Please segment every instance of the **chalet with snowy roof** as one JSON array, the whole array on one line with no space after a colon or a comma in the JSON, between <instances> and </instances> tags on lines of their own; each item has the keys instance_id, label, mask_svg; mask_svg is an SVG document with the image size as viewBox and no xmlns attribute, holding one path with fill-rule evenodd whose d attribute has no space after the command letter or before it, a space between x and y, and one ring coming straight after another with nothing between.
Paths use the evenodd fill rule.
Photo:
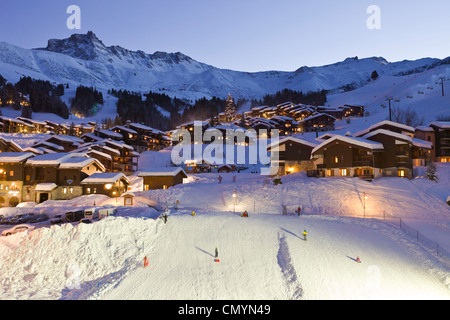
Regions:
<instances>
[{"instance_id":1,"label":"chalet with snowy roof","mask_svg":"<svg viewBox=\"0 0 450 320\"><path fill-rule=\"evenodd\" d=\"M318 170L321 171L322 176L332 177L333 176L348 176L359 177L368 180L380 177L398 177L413 178L413 168L417 166L424 166L433 146L431 142L410 137L412 136L385 129L379 129L384 126L376 126L376 130L367 130L366 134L361 137L344 136L336 135L328 138L312 151L312 158ZM404 128L395 126L403 132Z\"/></svg>"},{"instance_id":2,"label":"chalet with snowy roof","mask_svg":"<svg viewBox=\"0 0 450 320\"><path fill-rule=\"evenodd\" d=\"M110 139L118 141L122 141L124 138L122 134L108 130L102 129L98 129L98 128L93 131L94 135L100 138L105 139Z\"/></svg>"},{"instance_id":3,"label":"chalet with snowy roof","mask_svg":"<svg viewBox=\"0 0 450 320\"><path fill-rule=\"evenodd\" d=\"M23 201L33 201L39 203L49 200L69 200L82 195L81 181L85 178L95 173L105 172L105 168L98 160L79 153L53 153L34 157L27 160L24 166L24 174Z\"/></svg>"},{"instance_id":4,"label":"chalet with snowy roof","mask_svg":"<svg viewBox=\"0 0 450 320\"><path fill-rule=\"evenodd\" d=\"M380 176L381 162L380 158L384 150L383 144L378 142L372 141L367 139L336 135L331 138L326 140L311 151L311 158L315 165L321 176L328 177L340 176L341 177L359 177L368 180L370 180Z\"/></svg>"},{"instance_id":5,"label":"chalet with snowy roof","mask_svg":"<svg viewBox=\"0 0 450 320\"><path fill-rule=\"evenodd\" d=\"M28 123L21 120L2 116L0 116L0 120L2 131L5 133L33 133L35 128L34 125Z\"/></svg>"},{"instance_id":6,"label":"chalet with snowy roof","mask_svg":"<svg viewBox=\"0 0 450 320\"><path fill-rule=\"evenodd\" d=\"M48 138L33 145L32 148L38 148L40 147L51 150L55 152L71 152L76 149L77 149L80 144L83 143L83 140L72 136L55 135Z\"/></svg>"},{"instance_id":7,"label":"chalet with snowy roof","mask_svg":"<svg viewBox=\"0 0 450 320\"><path fill-rule=\"evenodd\" d=\"M321 113L316 114L302 120L298 120L300 132L316 132L331 131L335 129L335 124L336 118L327 114Z\"/></svg>"},{"instance_id":8,"label":"chalet with snowy roof","mask_svg":"<svg viewBox=\"0 0 450 320\"><path fill-rule=\"evenodd\" d=\"M346 104L341 108L343 109L345 113L344 116L347 117L364 117L365 113L365 106L351 105Z\"/></svg>"},{"instance_id":9,"label":"chalet with snowy roof","mask_svg":"<svg viewBox=\"0 0 450 320\"><path fill-rule=\"evenodd\" d=\"M136 142L134 144L130 143L135 149L139 153L146 151L156 151L171 145L171 140L169 136L165 132L137 123L127 123L126 127L136 132L137 134Z\"/></svg>"},{"instance_id":10,"label":"chalet with snowy roof","mask_svg":"<svg viewBox=\"0 0 450 320\"><path fill-rule=\"evenodd\" d=\"M26 118L22 117L17 117L17 119L34 126L33 134L34 133L47 133L47 123L44 121L40 121Z\"/></svg>"},{"instance_id":11,"label":"chalet with snowy roof","mask_svg":"<svg viewBox=\"0 0 450 320\"><path fill-rule=\"evenodd\" d=\"M317 112L327 114L334 117L335 118L340 120L346 116L346 112L343 107L334 107L320 106L316 108Z\"/></svg>"},{"instance_id":12,"label":"chalet with snowy roof","mask_svg":"<svg viewBox=\"0 0 450 320\"><path fill-rule=\"evenodd\" d=\"M392 176L405 177L410 179L413 178L413 168L417 166L425 166L427 157L432 149L432 143L422 140L421 140L402 134L383 129L378 129L363 136L363 138L382 143L385 149L379 159L379 164L382 176Z\"/></svg>"},{"instance_id":13,"label":"chalet with snowy roof","mask_svg":"<svg viewBox=\"0 0 450 320\"><path fill-rule=\"evenodd\" d=\"M138 136L138 132L130 128L124 127L126 126L116 126L110 129L110 130L116 133L118 133L123 137L123 141L128 144L132 145L136 145L137 143Z\"/></svg>"},{"instance_id":14,"label":"chalet with snowy roof","mask_svg":"<svg viewBox=\"0 0 450 320\"><path fill-rule=\"evenodd\" d=\"M0 155L0 207L14 207L22 202L22 194L25 177L23 168L26 161L34 156L34 154L26 152L2 152Z\"/></svg>"},{"instance_id":15,"label":"chalet with snowy roof","mask_svg":"<svg viewBox=\"0 0 450 320\"><path fill-rule=\"evenodd\" d=\"M127 175L129 175L137 171L138 167L138 163L139 153L135 151L133 147L122 142L110 140L111 139L104 139L97 142L93 142L82 145L76 151L89 153L89 155L98 160L103 164L108 172L122 172Z\"/></svg>"},{"instance_id":16,"label":"chalet with snowy roof","mask_svg":"<svg viewBox=\"0 0 450 320\"><path fill-rule=\"evenodd\" d=\"M23 151L21 147L18 144L11 140L3 137L0 137L0 152L21 152Z\"/></svg>"},{"instance_id":17,"label":"chalet with snowy roof","mask_svg":"<svg viewBox=\"0 0 450 320\"><path fill-rule=\"evenodd\" d=\"M271 144L267 147L267 151L271 153L271 167L278 168L277 173L280 176L303 171L307 172L307 171L315 169L315 165L311 160L311 152L318 144L310 142L305 140L292 137L287 137Z\"/></svg>"},{"instance_id":18,"label":"chalet with snowy roof","mask_svg":"<svg viewBox=\"0 0 450 320\"><path fill-rule=\"evenodd\" d=\"M294 119L290 117L277 115L270 118L270 120L274 121L278 124L274 127L279 130L279 135L282 136L288 135L296 132L296 130L299 124L298 122L294 121Z\"/></svg>"},{"instance_id":19,"label":"chalet with snowy roof","mask_svg":"<svg viewBox=\"0 0 450 320\"><path fill-rule=\"evenodd\" d=\"M435 161L440 162L450 162L450 121L435 121L430 124L430 127L434 130L435 150Z\"/></svg>"},{"instance_id":20,"label":"chalet with snowy roof","mask_svg":"<svg viewBox=\"0 0 450 320\"><path fill-rule=\"evenodd\" d=\"M120 197L127 192L130 185L130 181L124 174L119 172L120 173L96 173L84 179L81 183L83 190L83 195L97 194L101 194L106 195L112 198L116 197Z\"/></svg>"},{"instance_id":21,"label":"chalet with snowy roof","mask_svg":"<svg viewBox=\"0 0 450 320\"><path fill-rule=\"evenodd\" d=\"M161 168L151 168L146 170L139 173L139 177L143 178L143 190L167 189L176 185L183 183L183 180L187 178L187 174L182 168L176 167L163 167Z\"/></svg>"}]
</instances>

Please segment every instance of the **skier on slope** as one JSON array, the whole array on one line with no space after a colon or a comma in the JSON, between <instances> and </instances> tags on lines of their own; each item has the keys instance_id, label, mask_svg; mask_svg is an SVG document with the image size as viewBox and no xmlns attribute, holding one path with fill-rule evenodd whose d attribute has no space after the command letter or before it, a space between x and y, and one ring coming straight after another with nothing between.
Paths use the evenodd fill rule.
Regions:
<instances>
[{"instance_id":1,"label":"skier on slope","mask_svg":"<svg viewBox=\"0 0 450 320\"><path fill-rule=\"evenodd\" d=\"M223 179L221 175L219 175L218 179L220 185L222 181L222 179Z\"/></svg>"},{"instance_id":2,"label":"skier on slope","mask_svg":"<svg viewBox=\"0 0 450 320\"><path fill-rule=\"evenodd\" d=\"M305 229L303 233L304 241L307 241L307 232Z\"/></svg>"},{"instance_id":3,"label":"skier on slope","mask_svg":"<svg viewBox=\"0 0 450 320\"><path fill-rule=\"evenodd\" d=\"M220 262L218 252L217 246L215 249L215 257L214 261L216 262Z\"/></svg>"},{"instance_id":4,"label":"skier on slope","mask_svg":"<svg viewBox=\"0 0 450 320\"><path fill-rule=\"evenodd\" d=\"M240 216L243 217L248 217L248 212L247 211L243 211L245 212Z\"/></svg>"},{"instance_id":5,"label":"skier on slope","mask_svg":"<svg viewBox=\"0 0 450 320\"><path fill-rule=\"evenodd\" d=\"M193 210L191 214L193 217L197 215L196 214L194 210Z\"/></svg>"},{"instance_id":6,"label":"skier on slope","mask_svg":"<svg viewBox=\"0 0 450 320\"><path fill-rule=\"evenodd\" d=\"M297 210L297 213L299 217L301 214L301 210L302 212L300 205Z\"/></svg>"}]
</instances>

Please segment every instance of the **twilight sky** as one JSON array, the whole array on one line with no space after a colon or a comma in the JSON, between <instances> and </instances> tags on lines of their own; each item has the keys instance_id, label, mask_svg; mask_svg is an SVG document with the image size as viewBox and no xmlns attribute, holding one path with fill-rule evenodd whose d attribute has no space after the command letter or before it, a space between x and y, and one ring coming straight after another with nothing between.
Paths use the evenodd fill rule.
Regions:
<instances>
[{"instance_id":1,"label":"twilight sky","mask_svg":"<svg viewBox=\"0 0 450 320\"><path fill-rule=\"evenodd\" d=\"M106 46L119 45L131 50L142 50L148 53L158 51L175 52L179 51L198 61L213 65L217 67L249 72L270 70L293 71L304 65L316 66L334 63L353 56L364 57L381 56L392 62L407 59L411 60L426 57L442 58L450 56L450 0L316 0L221 0L92 0L0 0L0 40L25 48L46 47L48 39L69 37L73 33L86 33L92 30ZM69 30L65 24L70 15L65 12L70 5L78 5L81 10L81 30ZM366 22L370 15L366 12L369 5L378 5L381 10L381 30L368 30Z\"/></svg>"}]
</instances>

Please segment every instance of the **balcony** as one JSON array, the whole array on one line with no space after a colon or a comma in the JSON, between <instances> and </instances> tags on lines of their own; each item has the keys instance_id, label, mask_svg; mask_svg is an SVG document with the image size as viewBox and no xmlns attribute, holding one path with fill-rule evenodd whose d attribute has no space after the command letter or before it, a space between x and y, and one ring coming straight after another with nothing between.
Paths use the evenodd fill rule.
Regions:
<instances>
[{"instance_id":1,"label":"balcony","mask_svg":"<svg viewBox=\"0 0 450 320\"><path fill-rule=\"evenodd\" d=\"M353 167L373 167L373 161L363 161L355 160L357 161L353 161Z\"/></svg>"},{"instance_id":2,"label":"balcony","mask_svg":"<svg viewBox=\"0 0 450 320\"><path fill-rule=\"evenodd\" d=\"M396 156L399 157L409 157L409 152L406 150L396 150Z\"/></svg>"}]
</instances>

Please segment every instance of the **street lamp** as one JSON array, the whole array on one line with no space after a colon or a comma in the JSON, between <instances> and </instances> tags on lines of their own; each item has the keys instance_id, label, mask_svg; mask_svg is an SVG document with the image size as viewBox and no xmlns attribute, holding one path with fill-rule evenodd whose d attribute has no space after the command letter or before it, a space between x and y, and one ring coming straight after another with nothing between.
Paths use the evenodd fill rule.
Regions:
<instances>
[{"instance_id":1,"label":"street lamp","mask_svg":"<svg viewBox=\"0 0 450 320\"><path fill-rule=\"evenodd\" d=\"M234 203L234 212L236 212L237 197L237 192L235 189L233 193Z\"/></svg>"}]
</instances>

